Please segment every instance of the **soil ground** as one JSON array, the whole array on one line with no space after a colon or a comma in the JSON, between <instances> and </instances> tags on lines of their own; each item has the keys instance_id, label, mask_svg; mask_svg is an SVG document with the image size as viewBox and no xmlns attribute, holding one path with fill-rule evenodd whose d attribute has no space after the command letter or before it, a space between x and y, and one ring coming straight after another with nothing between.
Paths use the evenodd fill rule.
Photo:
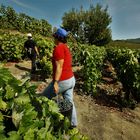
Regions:
<instances>
[{"instance_id":1,"label":"soil ground","mask_svg":"<svg viewBox=\"0 0 140 140\"><path fill-rule=\"evenodd\" d=\"M81 133L89 137L90 140L140 140L140 105L136 105L138 106L133 110L124 108L121 112L118 108L105 106L100 100L100 102L90 96L79 94L78 90L77 89L74 93L74 99L77 110L78 122L78 128ZM9 68L9 69L14 76L19 79L23 78L24 76L28 76L30 71L30 61L23 61L18 64L16 63L7 63L6 62L5 67ZM37 84L45 83L43 81L31 81ZM50 78L46 80L49 82ZM21 65L20 66L20 67L17 66Z\"/></svg>"}]
</instances>

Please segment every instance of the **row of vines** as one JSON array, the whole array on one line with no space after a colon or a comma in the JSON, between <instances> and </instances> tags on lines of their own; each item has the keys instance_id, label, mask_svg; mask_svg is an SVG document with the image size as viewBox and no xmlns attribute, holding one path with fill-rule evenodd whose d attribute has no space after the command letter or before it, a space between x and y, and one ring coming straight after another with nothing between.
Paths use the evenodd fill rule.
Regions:
<instances>
[{"instance_id":1,"label":"row of vines","mask_svg":"<svg viewBox=\"0 0 140 140\"><path fill-rule=\"evenodd\" d=\"M140 57L140 51L139 49L135 50L133 50L126 48L115 48L101 47L77 44L75 46L75 42L69 41L69 45L73 55L73 65L77 65L82 66L81 73L83 73L82 79L84 83L83 86L83 90L89 94L97 95L97 84L101 82L102 73L102 69L104 62L104 60L109 60L113 65L117 73L118 77L118 79L122 82L124 90L125 94L126 93L125 97L129 99L130 96L132 95L135 99L139 100L140 96L140 67L139 63ZM13 61L19 61L25 58L26 54L23 45L26 39L25 35L18 34L12 35L14 34L0 32L0 49L1 51L0 56L0 60ZM46 74L50 75L52 70L51 62L51 58L52 50L54 45L52 40L44 38L38 35L34 37L37 43L39 50L42 67L42 68Z\"/></svg>"},{"instance_id":2,"label":"row of vines","mask_svg":"<svg viewBox=\"0 0 140 140\"><path fill-rule=\"evenodd\" d=\"M1 68L0 77L0 129L0 134L3 139L13 138L14 140L23 139L27 140L29 135L31 136L30 139L34 139L35 137L39 140L42 140L49 137L51 139L64 139L64 137L83 139L87 139L81 136L78 132L73 132L68 129L69 124L67 120L59 113L58 108L54 102L42 97L36 97L35 92L35 87L30 85L27 81L22 83L11 76L9 72L5 69ZM131 101L140 102L140 49L133 50L126 48L114 48L102 47L77 44L75 42L69 41L69 46L72 52L73 58L73 65L77 65L81 67L81 69L78 73L81 77L83 84L82 88L83 92L87 94L98 95L97 89L97 85L101 82L103 65L106 60L110 61L115 69L118 79L122 83L123 87L123 91L125 96L122 97L122 103L126 102L125 103L126 107ZM24 43L26 39L27 39L25 35L19 34L12 34L0 31L0 61L16 61L18 62L24 60L26 57L26 53L24 49ZM53 47L54 45L51 39L44 38L38 35L34 35L34 39L36 40L39 50L43 74L50 75L52 71L51 58ZM7 120L11 120L13 126L12 130L9 129L7 123L6 125Z\"/></svg>"},{"instance_id":3,"label":"row of vines","mask_svg":"<svg viewBox=\"0 0 140 140\"><path fill-rule=\"evenodd\" d=\"M24 47L24 43L27 39L27 36L24 34L10 34L9 32L5 32L1 31L0 34L0 61L7 62L7 61L18 62L23 60L27 58L27 55ZM37 46L39 50L40 57L40 61L42 69L42 72L46 74L46 78L47 77L51 74L52 70L51 61L51 55L52 49L54 45L52 41L50 40L46 41L43 37L39 35L35 35L34 38L37 43Z\"/></svg>"},{"instance_id":4,"label":"row of vines","mask_svg":"<svg viewBox=\"0 0 140 140\"><path fill-rule=\"evenodd\" d=\"M84 84L83 89L88 93L96 94L96 85L101 81L102 73L102 67L105 59L109 60L113 65L117 72L119 80L122 82L126 96L128 99L130 94L134 95L137 99L139 99L140 75L139 61L140 57L140 51L139 49L135 50L133 50L125 48L109 48L85 45L77 44L73 44L76 42L69 42L70 49L72 50L73 58L73 64L79 65L83 66L82 70ZM26 54L23 45L26 39L26 35L16 34L15 35L8 33L0 32L0 48L1 52L0 56L0 60L13 61L19 61L25 58ZM50 38L49 40L42 37L38 35L34 37L37 43L39 50L42 67L45 73L49 75L51 74L52 67L51 64L51 58L52 50L54 45L52 40Z\"/></svg>"},{"instance_id":5,"label":"row of vines","mask_svg":"<svg viewBox=\"0 0 140 140\"><path fill-rule=\"evenodd\" d=\"M132 50L133 49L114 47L99 47L95 46L81 45L81 51L78 51L75 55L76 61L79 60L78 64L82 66L82 68L80 72L82 76L83 84L82 88L84 93L91 94L94 96L98 95L97 85L101 83L102 81L102 76L103 66L106 60L107 60L112 63L113 67L114 67L117 74L117 80L121 82L123 87L123 91L122 91L124 95L121 98L121 106L125 107L130 106L133 102L134 106L140 101L140 49ZM117 93L113 92L114 96Z\"/></svg>"},{"instance_id":6,"label":"row of vines","mask_svg":"<svg viewBox=\"0 0 140 140\"><path fill-rule=\"evenodd\" d=\"M47 99L46 97L36 95L36 86L29 83L30 79L24 79L21 81L15 78L7 69L3 67L3 63L8 62L6 61L19 62L26 59L26 53L24 47L24 43L27 38L26 35L18 34L11 34L8 32L0 32L0 138L4 140L43 140L47 139L52 140L60 140L65 139L74 140L87 140L88 138L84 136L79 133L78 129L70 129L70 123L68 118L63 116L60 112L58 105L55 101ZM40 61L42 69L41 73L45 76L50 76L52 71L51 58L52 50L54 43L50 40L45 39L41 36L35 34L34 38L37 44L39 51L40 57Z\"/></svg>"},{"instance_id":7,"label":"row of vines","mask_svg":"<svg viewBox=\"0 0 140 140\"><path fill-rule=\"evenodd\" d=\"M45 139L54 140L60 140L64 139L77 140L84 140L88 139L86 137L81 135L77 129L69 129L70 124L69 120L62 115L59 111L58 105L57 105L55 101L47 99L47 98L42 96L38 96L35 94L36 86L30 84L30 83L27 79L22 81L18 80L14 77L12 75L8 70L9 69L3 68L1 64L0 67L0 139L7 140L47 140Z\"/></svg>"},{"instance_id":8,"label":"row of vines","mask_svg":"<svg viewBox=\"0 0 140 140\"><path fill-rule=\"evenodd\" d=\"M123 89L125 94L124 99L129 102L134 102L136 103L140 101L140 49L133 50L129 49L123 49L125 48L119 49L119 48L117 49L107 49L107 52L108 56L107 56L109 61L111 61L117 73L119 79L123 85ZM126 106L127 104L128 103L124 104Z\"/></svg>"}]
</instances>

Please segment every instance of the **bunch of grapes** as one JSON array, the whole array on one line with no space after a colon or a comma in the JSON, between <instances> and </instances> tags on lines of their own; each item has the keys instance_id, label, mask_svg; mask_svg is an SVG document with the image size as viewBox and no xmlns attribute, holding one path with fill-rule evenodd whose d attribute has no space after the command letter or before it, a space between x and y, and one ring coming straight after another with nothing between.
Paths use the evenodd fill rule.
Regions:
<instances>
[{"instance_id":1,"label":"bunch of grapes","mask_svg":"<svg viewBox=\"0 0 140 140\"><path fill-rule=\"evenodd\" d=\"M60 99L59 101L58 99L58 106L60 109L61 114L63 112L65 112L71 110L73 105L72 104L69 100L64 99Z\"/></svg>"}]
</instances>

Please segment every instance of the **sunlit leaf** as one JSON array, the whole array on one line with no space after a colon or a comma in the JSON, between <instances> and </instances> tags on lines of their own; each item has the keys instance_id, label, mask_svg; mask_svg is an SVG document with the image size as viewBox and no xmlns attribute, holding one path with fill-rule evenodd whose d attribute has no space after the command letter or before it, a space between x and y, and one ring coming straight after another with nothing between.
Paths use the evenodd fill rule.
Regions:
<instances>
[{"instance_id":1,"label":"sunlit leaf","mask_svg":"<svg viewBox=\"0 0 140 140\"><path fill-rule=\"evenodd\" d=\"M0 108L1 110L5 110L7 107L7 103L2 100L2 98L0 98Z\"/></svg>"}]
</instances>

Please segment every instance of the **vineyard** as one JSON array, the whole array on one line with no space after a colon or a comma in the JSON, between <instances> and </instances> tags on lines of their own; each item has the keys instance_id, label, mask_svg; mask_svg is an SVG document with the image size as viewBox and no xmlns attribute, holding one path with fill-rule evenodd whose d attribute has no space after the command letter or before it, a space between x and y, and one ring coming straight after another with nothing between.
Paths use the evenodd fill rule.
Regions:
<instances>
[{"instance_id":1,"label":"vineyard","mask_svg":"<svg viewBox=\"0 0 140 140\"><path fill-rule=\"evenodd\" d=\"M14 77L4 66L7 62L19 63L26 60L26 53L23 46L26 36L23 34L17 33L13 34L9 32L0 31L0 62L1 60L0 69L0 138L4 139L9 139L18 140L20 139L31 140L36 138L38 140L42 140L46 139L53 140L57 139L84 140L89 139L83 135L76 129L69 129L69 120L62 115L59 111L59 108L55 102L44 97L38 97L36 93L37 86L31 84L30 79L26 77L24 79L20 80ZM68 44L72 52L73 58L73 67L79 67L75 72L75 76L77 80L76 91L80 93L83 96L90 96L95 99L101 99L104 101L109 102L115 106L117 106L121 111L125 108L129 108L134 109L139 104L140 98L140 49L134 49L114 47L107 47L91 45L85 45L76 43L72 40L69 40ZM48 78L51 78L52 67L51 62L51 58L52 50L54 45L52 40L50 38L46 38L39 35L35 35L35 39L37 43L39 50L41 62L41 69L38 73L43 77L42 81L44 81Z\"/></svg>"}]
</instances>

